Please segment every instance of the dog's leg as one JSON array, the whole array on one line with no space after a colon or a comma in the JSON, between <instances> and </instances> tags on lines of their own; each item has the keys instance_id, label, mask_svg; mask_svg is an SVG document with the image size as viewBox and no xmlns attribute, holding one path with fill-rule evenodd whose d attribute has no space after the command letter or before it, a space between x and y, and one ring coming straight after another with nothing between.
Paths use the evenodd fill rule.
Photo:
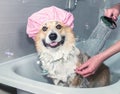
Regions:
<instances>
[{"instance_id":1,"label":"dog's leg","mask_svg":"<svg viewBox=\"0 0 120 94\"><path fill-rule=\"evenodd\" d=\"M81 82L81 78L80 75L76 74L73 74L68 78L68 82L67 82L70 88L71 87L79 87Z\"/></svg>"},{"instance_id":2,"label":"dog's leg","mask_svg":"<svg viewBox=\"0 0 120 94\"><path fill-rule=\"evenodd\" d=\"M99 67L99 68L93 76L92 74L89 78L88 76L88 79L90 83L89 85L91 85L88 87L100 87L104 86L109 85L110 79L109 80L110 77L109 68L103 64Z\"/></svg>"},{"instance_id":3,"label":"dog's leg","mask_svg":"<svg viewBox=\"0 0 120 94\"><path fill-rule=\"evenodd\" d=\"M71 78L70 81L70 86L75 87L80 87L83 77L78 74L74 74L74 77L73 75L74 78ZM76 67L78 67L83 63L88 60L89 57L86 55L82 53L81 53L77 56L78 58L78 62L76 63Z\"/></svg>"}]
</instances>

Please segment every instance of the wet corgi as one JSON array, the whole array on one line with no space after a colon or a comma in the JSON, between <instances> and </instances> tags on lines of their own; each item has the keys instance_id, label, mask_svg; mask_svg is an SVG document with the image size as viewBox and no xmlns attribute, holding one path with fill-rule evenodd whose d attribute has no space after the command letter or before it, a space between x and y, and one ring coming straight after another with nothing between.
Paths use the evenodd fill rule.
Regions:
<instances>
[{"instance_id":1,"label":"wet corgi","mask_svg":"<svg viewBox=\"0 0 120 94\"><path fill-rule=\"evenodd\" d=\"M109 71L108 67L103 64L101 66L94 75L91 76L87 78L83 78L83 77L75 73L75 69L87 60L89 59L89 56L88 56L80 51L76 46L75 43L75 37L73 32L71 28L67 26L60 22L56 21L49 21L45 23L44 23L35 37L35 43L37 51L38 52L41 65L42 69L48 72L47 77L51 78L54 84L57 85L71 87L98 87L105 86L109 84Z\"/></svg>"}]
</instances>

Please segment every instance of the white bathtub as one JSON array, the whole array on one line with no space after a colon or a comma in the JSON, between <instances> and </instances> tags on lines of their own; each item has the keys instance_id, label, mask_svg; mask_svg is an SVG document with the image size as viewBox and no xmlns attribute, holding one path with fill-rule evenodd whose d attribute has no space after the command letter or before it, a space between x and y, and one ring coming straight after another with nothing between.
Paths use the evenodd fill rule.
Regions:
<instances>
[{"instance_id":1,"label":"white bathtub","mask_svg":"<svg viewBox=\"0 0 120 94\"><path fill-rule=\"evenodd\" d=\"M44 78L43 74L39 66L40 65L36 63L37 59L37 54L36 53L26 56L0 64L0 83L13 87L17 89L17 94L120 94L120 62L119 64L120 58L120 53L117 54L113 56L107 60L105 62L106 65L109 66L111 72L111 76L112 82L111 80L111 85L103 87L95 88L72 88L66 87L56 86L52 84L48 83L48 79Z\"/></svg>"}]
</instances>

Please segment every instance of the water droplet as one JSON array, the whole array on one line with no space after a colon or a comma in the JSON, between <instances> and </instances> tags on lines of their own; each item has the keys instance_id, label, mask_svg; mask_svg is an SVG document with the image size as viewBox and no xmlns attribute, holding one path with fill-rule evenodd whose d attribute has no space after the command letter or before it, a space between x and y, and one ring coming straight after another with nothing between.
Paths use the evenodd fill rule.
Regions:
<instances>
[{"instance_id":1,"label":"water droplet","mask_svg":"<svg viewBox=\"0 0 120 94\"><path fill-rule=\"evenodd\" d=\"M8 57L11 57L15 54L12 52L8 49L9 50L6 50L4 54Z\"/></svg>"},{"instance_id":2,"label":"water droplet","mask_svg":"<svg viewBox=\"0 0 120 94\"><path fill-rule=\"evenodd\" d=\"M85 24L86 31L87 30L88 30L90 26L87 24Z\"/></svg>"}]
</instances>

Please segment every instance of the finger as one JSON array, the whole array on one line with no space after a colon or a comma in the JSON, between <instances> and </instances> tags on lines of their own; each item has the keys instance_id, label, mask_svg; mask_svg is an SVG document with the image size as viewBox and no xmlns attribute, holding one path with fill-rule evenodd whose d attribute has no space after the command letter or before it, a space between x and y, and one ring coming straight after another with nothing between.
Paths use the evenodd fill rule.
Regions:
<instances>
[{"instance_id":1,"label":"finger","mask_svg":"<svg viewBox=\"0 0 120 94\"><path fill-rule=\"evenodd\" d=\"M115 16L114 16L111 18L115 21L117 21L119 19Z\"/></svg>"},{"instance_id":2,"label":"finger","mask_svg":"<svg viewBox=\"0 0 120 94\"><path fill-rule=\"evenodd\" d=\"M82 72L78 70L75 70L76 73L82 75Z\"/></svg>"},{"instance_id":3,"label":"finger","mask_svg":"<svg viewBox=\"0 0 120 94\"><path fill-rule=\"evenodd\" d=\"M85 69L83 70L79 71L81 70L76 70L75 72L83 76L89 74L90 74L92 73L88 70L90 69Z\"/></svg>"},{"instance_id":4,"label":"finger","mask_svg":"<svg viewBox=\"0 0 120 94\"><path fill-rule=\"evenodd\" d=\"M83 76L85 74L81 71L76 69L75 72L78 74Z\"/></svg>"},{"instance_id":5,"label":"finger","mask_svg":"<svg viewBox=\"0 0 120 94\"><path fill-rule=\"evenodd\" d=\"M85 63L83 64L79 67L75 68L80 71L83 70L88 67L88 63Z\"/></svg>"},{"instance_id":6,"label":"finger","mask_svg":"<svg viewBox=\"0 0 120 94\"><path fill-rule=\"evenodd\" d=\"M112 13L110 9L105 9L104 14L106 16L110 18L111 18L113 14Z\"/></svg>"},{"instance_id":7,"label":"finger","mask_svg":"<svg viewBox=\"0 0 120 94\"><path fill-rule=\"evenodd\" d=\"M117 17L119 16L119 12L118 11L114 11L112 18L114 21L117 21Z\"/></svg>"},{"instance_id":8,"label":"finger","mask_svg":"<svg viewBox=\"0 0 120 94\"><path fill-rule=\"evenodd\" d=\"M91 72L93 73L84 74L83 77L88 77L94 74L96 72Z\"/></svg>"},{"instance_id":9,"label":"finger","mask_svg":"<svg viewBox=\"0 0 120 94\"><path fill-rule=\"evenodd\" d=\"M76 73L84 77L87 77L94 74L96 72L92 72L92 73L88 71L89 72L84 73L86 72L80 71L76 71Z\"/></svg>"},{"instance_id":10,"label":"finger","mask_svg":"<svg viewBox=\"0 0 120 94\"><path fill-rule=\"evenodd\" d=\"M82 76L85 77L85 78L90 76L92 74L87 74Z\"/></svg>"}]
</instances>

